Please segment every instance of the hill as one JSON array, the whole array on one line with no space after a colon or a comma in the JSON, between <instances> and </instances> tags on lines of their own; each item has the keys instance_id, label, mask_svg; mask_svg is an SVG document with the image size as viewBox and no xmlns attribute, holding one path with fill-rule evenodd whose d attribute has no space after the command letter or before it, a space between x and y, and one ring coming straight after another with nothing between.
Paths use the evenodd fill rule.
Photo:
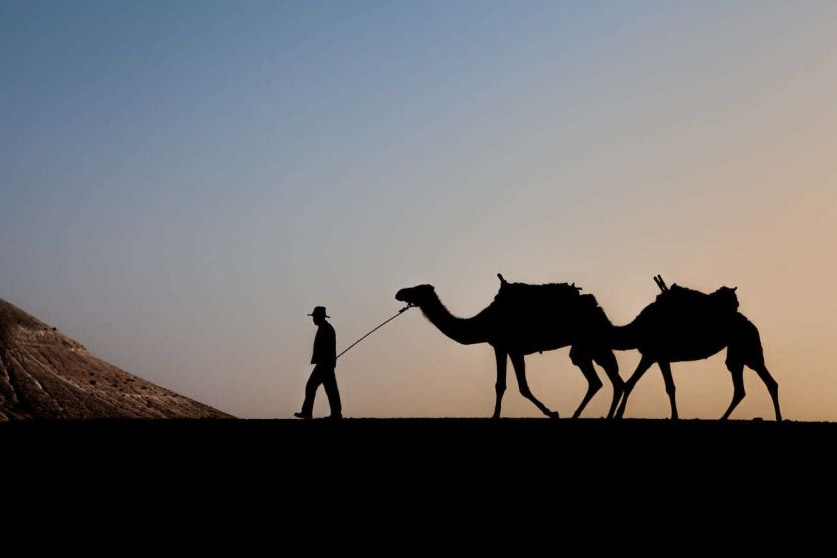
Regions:
<instances>
[{"instance_id":1,"label":"hill","mask_svg":"<svg viewBox=\"0 0 837 558\"><path fill-rule=\"evenodd\" d=\"M110 418L133 419L196 419L233 418L228 414L147 381L93 355L84 346L16 306L0 299L0 421L51 419L95 419Z\"/></svg>"}]
</instances>

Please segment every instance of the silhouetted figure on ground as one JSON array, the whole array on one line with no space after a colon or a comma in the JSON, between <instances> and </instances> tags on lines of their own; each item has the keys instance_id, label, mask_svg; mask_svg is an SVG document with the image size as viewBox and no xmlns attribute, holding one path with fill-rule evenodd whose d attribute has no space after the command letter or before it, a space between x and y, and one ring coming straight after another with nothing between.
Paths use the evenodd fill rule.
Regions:
<instances>
[{"instance_id":1,"label":"silhouetted figure on ground","mask_svg":"<svg viewBox=\"0 0 837 558\"><path fill-rule=\"evenodd\" d=\"M624 383L618 372L618 363L609 344L612 325L593 295L580 293L581 288L565 283L540 284L509 283L498 273L501 284L500 290L490 305L471 318L454 317L442 303L431 285L421 285L399 290L396 299L419 307L432 324L448 337L461 344L487 343L493 347L496 359L496 397L493 418L499 418L502 398L506 387L507 359L512 361L520 393L550 418L558 418L558 413L549 409L531 393L526 377L524 355L570 346L570 359L580 369L588 383L587 392L572 417L577 418L594 395L603 385L594 368L594 361L603 367L613 386L613 398L607 418L612 417L622 394Z\"/></svg>"},{"instance_id":2,"label":"silhouetted figure on ground","mask_svg":"<svg viewBox=\"0 0 837 558\"><path fill-rule=\"evenodd\" d=\"M613 348L618 350L639 349L641 359L635 371L625 382L623 396L616 414L617 419L622 417L631 391L642 376L656 362L662 373L671 408L671 419L678 419L675 397L675 390L670 363L706 359L727 348L726 366L731 373L734 391L732 401L720 420L726 420L745 396L743 370L745 365L753 369L766 386L772 400L777 422L782 420L778 396L778 385L766 367L759 332L755 325L738 311L739 304L735 287L722 287L710 294L674 285L669 289L658 275L655 279L662 292L655 301L642 310L630 324L614 328Z\"/></svg>"},{"instance_id":3,"label":"silhouetted figure on ground","mask_svg":"<svg viewBox=\"0 0 837 558\"><path fill-rule=\"evenodd\" d=\"M326 313L326 308L318 305L309 316L313 316L313 321L318 327L314 342L311 362L315 366L305 386L305 396L301 411L293 414L298 418L307 419L312 418L313 408L317 390L322 385L327 396L330 408L329 419L342 419L342 407L335 373L336 363L336 336L334 328L325 318L330 318Z\"/></svg>"}]
</instances>

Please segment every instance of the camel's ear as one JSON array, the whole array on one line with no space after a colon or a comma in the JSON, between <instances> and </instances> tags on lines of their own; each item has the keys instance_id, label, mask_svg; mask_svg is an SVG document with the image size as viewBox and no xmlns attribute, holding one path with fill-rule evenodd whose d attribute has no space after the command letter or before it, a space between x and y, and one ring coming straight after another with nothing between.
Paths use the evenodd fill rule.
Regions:
<instances>
[{"instance_id":1,"label":"camel's ear","mask_svg":"<svg viewBox=\"0 0 837 558\"><path fill-rule=\"evenodd\" d=\"M736 286L731 289L734 291L738 290L737 289L737 286Z\"/></svg>"}]
</instances>

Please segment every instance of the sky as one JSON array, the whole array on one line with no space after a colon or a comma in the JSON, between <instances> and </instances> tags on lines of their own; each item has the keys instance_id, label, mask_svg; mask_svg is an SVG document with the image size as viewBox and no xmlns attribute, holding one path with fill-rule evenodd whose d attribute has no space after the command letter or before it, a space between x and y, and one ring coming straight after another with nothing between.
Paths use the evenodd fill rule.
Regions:
<instances>
[{"instance_id":1,"label":"sky","mask_svg":"<svg viewBox=\"0 0 837 558\"><path fill-rule=\"evenodd\" d=\"M490 303L499 288L498 272L511 282L571 282L594 295L613 323L625 325L658 295L654 277L707 292L736 285L741 310L760 330L767 366L778 382L783 417L799 421L837 421L837 266L834 255L837 220L837 2L732 0L723 2L619 1L239 1L0 0L0 296L83 344L96 355L138 376L241 418L285 419L300 409L316 327L308 316L315 305L327 306L340 352L404 307L393 296L402 287L431 283L452 314L468 318ZM364 339L338 359L337 376L346 418L489 417L494 407L495 363L489 345L458 345L411 308ZM706 360L672 364L680 419L720 419L733 394L723 351ZM534 394L563 417L571 416L587 387L566 348L527 357L528 380ZM671 410L656 366L637 383L624 417L666 418ZM730 418L774 418L769 395L753 371L745 370L746 397ZM501 415L520 418L544 416L519 394L511 372ZM599 367L604 386L581 416L604 417L613 392ZM620 374L627 379L640 359L637 351L619 351ZM322 389L314 405L316 417L330 412Z\"/></svg>"}]
</instances>

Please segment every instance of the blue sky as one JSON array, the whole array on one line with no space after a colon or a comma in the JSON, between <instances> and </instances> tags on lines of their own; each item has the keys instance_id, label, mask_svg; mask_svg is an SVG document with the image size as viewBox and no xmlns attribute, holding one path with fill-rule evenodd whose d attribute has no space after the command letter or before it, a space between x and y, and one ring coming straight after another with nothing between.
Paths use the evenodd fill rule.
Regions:
<instances>
[{"instance_id":1,"label":"blue sky","mask_svg":"<svg viewBox=\"0 0 837 558\"><path fill-rule=\"evenodd\" d=\"M343 348L400 309L393 295L399 287L432 282L450 309L461 316L476 313L497 293L496 272L521 282L575 282L596 295L615 323L626 323L657 294L652 275L704 290L737 284L743 311L760 327L768 360L785 398L788 418L831 420L834 414L833 337L835 264L829 256L837 210L834 163L837 85L837 7L828 2L308 2L22 2L1 0L0 5L0 295L88 346L94 353L142 377L241 417L289 418L301 401L314 329L306 315L314 305L327 305ZM340 362L339 377L347 416L488 416L493 406L493 358L488 347L458 347L412 310L356 347ZM683 416L720 417L732 393L721 355L708 361L674 366ZM583 381L563 350L531 358L530 381L539 396L567 416L583 395ZM658 373L652 369L634 394L629 415L666 416L667 405ZM761 384L750 384L737 417L769 416L769 401ZM538 416L510 387L507 415ZM636 366L636 354L619 354L623 378ZM609 394L590 405L591 416L605 412Z\"/></svg>"}]
</instances>

